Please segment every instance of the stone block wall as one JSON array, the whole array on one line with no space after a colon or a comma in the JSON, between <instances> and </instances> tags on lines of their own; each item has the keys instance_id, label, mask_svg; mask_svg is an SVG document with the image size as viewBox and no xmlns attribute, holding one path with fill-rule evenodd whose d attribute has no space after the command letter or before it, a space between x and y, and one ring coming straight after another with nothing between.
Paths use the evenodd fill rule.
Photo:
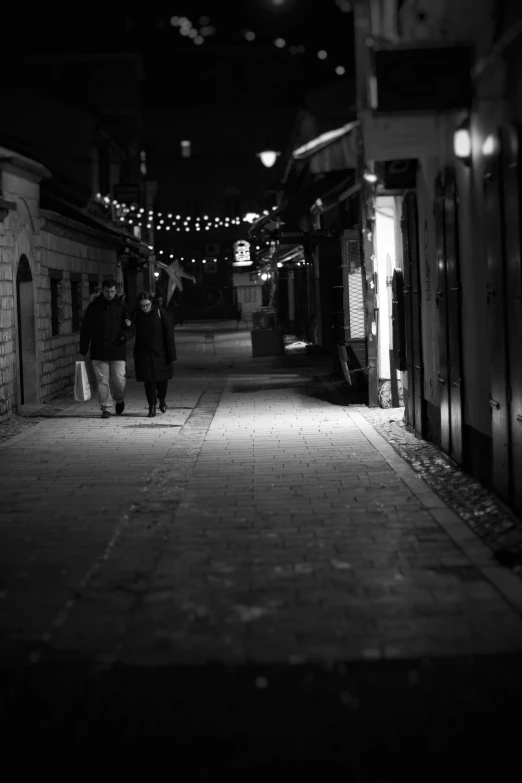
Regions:
<instances>
[{"instance_id":1,"label":"stone block wall","mask_svg":"<svg viewBox=\"0 0 522 783\"><path fill-rule=\"evenodd\" d=\"M81 275L81 310L83 314L89 303L89 280L96 276L101 281L105 277L112 276L116 277L117 267L117 253L115 249L98 247L81 240L59 235L42 229L40 236L40 274L38 278L38 290L36 295L40 362L40 392L42 401L48 400L72 388L75 363L78 357L79 343L79 330L73 332L72 315L71 276ZM58 287L58 335L52 333L51 277L61 275Z\"/></svg>"},{"instance_id":2,"label":"stone block wall","mask_svg":"<svg viewBox=\"0 0 522 783\"><path fill-rule=\"evenodd\" d=\"M90 301L90 282L99 283L108 276L118 279L118 253L121 243L114 233L88 227L80 220L73 220L40 208L40 181L51 176L51 172L39 163L2 147L3 153L0 157L0 194L2 201L0 212L0 423L18 411L22 399L22 374L24 404L43 403L58 395L72 393L74 366L79 352L79 330L82 315ZM72 281L79 284L79 321L73 332ZM57 307L53 312L52 279L57 281Z\"/></svg>"},{"instance_id":3,"label":"stone block wall","mask_svg":"<svg viewBox=\"0 0 522 783\"><path fill-rule=\"evenodd\" d=\"M11 258L12 233L8 229L7 225L8 219L0 222L0 422L9 417L16 404L17 392L16 379L16 348L15 341L16 337L15 322L15 291Z\"/></svg>"}]
</instances>

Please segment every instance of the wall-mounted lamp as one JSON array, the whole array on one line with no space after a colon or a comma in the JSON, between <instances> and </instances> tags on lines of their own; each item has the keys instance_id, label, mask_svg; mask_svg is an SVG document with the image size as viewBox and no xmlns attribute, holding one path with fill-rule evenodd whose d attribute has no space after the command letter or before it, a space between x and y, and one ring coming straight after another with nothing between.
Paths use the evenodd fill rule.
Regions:
<instances>
[{"instance_id":1,"label":"wall-mounted lamp","mask_svg":"<svg viewBox=\"0 0 522 783\"><path fill-rule=\"evenodd\" d=\"M274 165L278 157L281 153L271 149L267 149L255 155L261 159L261 161L265 167L270 168Z\"/></svg>"},{"instance_id":2,"label":"wall-mounted lamp","mask_svg":"<svg viewBox=\"0 0 522 783\"><path fill-rule=\"evenodd\" d=\"M454 153L456 157L468 166L471 164L471 137L469 123L469 118L467 118L456 129L453 136L453 143Z\"/></svg>"},{"instance_id":3,"label":"wall-mounted lamp","mask_svg":"<svg viewBox=\"0 0 522 783\"><path fill-rule=\"evenodd\" d=\"M493 155L496 151L497 147L497 141L494 135L487 136L482 145L482 153L485 157L489 157Z\"/></svg>"},{"instance_id":4,"label":"wall-mounted lamp","mask_svg":"<svg viewBox=\"0 0 522 783\"><path fill-rule=\"evenodd\" d=\"M378 177L375 171L375 166L374 161L368 161L365 169L363 173L363 179L370 184L374 184L378 182Z\"/></svg>"}]
</instances>

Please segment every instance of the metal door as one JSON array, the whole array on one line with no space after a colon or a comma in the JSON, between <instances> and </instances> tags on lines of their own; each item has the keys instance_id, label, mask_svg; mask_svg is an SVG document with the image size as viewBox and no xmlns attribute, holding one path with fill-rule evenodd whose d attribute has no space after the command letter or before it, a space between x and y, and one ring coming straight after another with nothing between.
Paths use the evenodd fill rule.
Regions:
<instances>
[{"instance_id":1,"label":"metal door","mask_svg":"<svg viewBox=\"0 0 522 783\"><path fill-rule=\"evenodd\" d=\"M502 201L505 212L505 232L506 300L507 332L506 332L508 376L508 415L510 456L509 463L510 500L517 511L522 511L522 285L521 240L520 167L519 130L511 125L502 128L500 136L501 144L501 177L503 189Z\"/></svg>"},{"instance_id":2,"label":"metal door","mask_svg":"<svg viewBox=\"0 0 522 783\"><path fill-rule=\"evenodd\" d=\"M421 295L420 284L417 202L415 193L409 191L404 198L401 223L403 242L403 259L404 285L403 290L405 306L406 368L408 375L408 393L405 397L406 415L408 422L421 437L424 433L425 425L424 379L422 349Z\"/></svg>"},{"instance_id":3,"label":"metal door","mask_svg":"<svg viewBox=\"0 0 522 783\"><path fill-rule=\"evenodd\" d=\"M438 380L441 391L441 446L457 463L462 463L462 360L461 301L459 255L457 198L454 172L447 167L439 175L436 182L435 215L437 263L438 274L436 300L439 313L439 363Z\"/></svg>"},{"instance_id":4,"label":"metal door","mask_svg":"<svg viewBox=\"0 0 522 783\"><path fill-rule=\"evenodd\" d=\"M504 261L506 252L504 189L502 185L501 134L491 137L491 142L486 159L484 173L484 199L485 205L488 266L488 278L486 296L489 323L490 341L489 369L490 375L490 395L492 450L492 485L501 496L508 500L510 494L509 443L508 376L508 355L506 341L507 332L506 291L506 266Z\"/></svg>"}]
</instances>

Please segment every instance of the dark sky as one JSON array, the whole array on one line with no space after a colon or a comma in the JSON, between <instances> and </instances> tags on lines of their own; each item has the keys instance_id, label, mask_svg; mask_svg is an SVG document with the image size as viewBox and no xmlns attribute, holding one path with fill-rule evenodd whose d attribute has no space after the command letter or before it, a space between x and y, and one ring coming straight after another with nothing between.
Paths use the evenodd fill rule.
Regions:
<instances>
[{"instance_id":1,"label":"dark sky","mask_svg":"<svg viewBox=\"0 0 522 783\"><path fill-rule=\"evenodd\" d=\"M146 73L145 102L152 106L186 106L194 104L263 102L274 104L300 103L305 92L338 81L341 77L334 71L337 66L345 66L349 78L353 59L352 14L340 11L340 0L174 0L163 4L146 4L121 11L113 11L110 4L82 6L38 6L30 15L11 7L4 28L10 32L3 40L4 47L29 50L132 50L143 52ZM204 35L204 43L196 45L191 37L181 35L179 26L170 23L174 16L189 18L194 31L211 26L215 34ZM255 33L255 40L250 42L244 37L247 30ZM285 47L278 48L274 44L276 38L285 39ZM329 56L323 61L316 54L324 49ZM304 52L296 53L296 47L304 47Z\"/></svg>"}]
</instances>

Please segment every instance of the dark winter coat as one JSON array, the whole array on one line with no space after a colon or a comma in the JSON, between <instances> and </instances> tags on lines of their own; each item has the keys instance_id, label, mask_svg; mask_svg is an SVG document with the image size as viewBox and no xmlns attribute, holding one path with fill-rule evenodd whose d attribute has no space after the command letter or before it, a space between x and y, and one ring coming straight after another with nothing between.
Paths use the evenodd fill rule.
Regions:
<instances>
[{"instance_id":1,"label":"dark winter coat","mask_svg":"<svg viewBox=\"0 0 522 783\"><path fill-rule=\"evenodd\" d=\"M126 342L132 338L134 334L133 326L127 327L125 323L126 319L130 320L128 312L122 297L117 296L111 301L107 300L104 295L100 294L87 306L80 330L80 353L85 356L90 348L90 356L91 360L110 361L126 361Z\"/></svg>"},{"instance_id":2,"label":"dark winter coat","mask_svg":"<svg viewBox=\"0 0 522 783\"><path fill-rule=\"evenodd\" d=\"M138 309L133 317L136 331L136 338L134 348L135 375L138 382L156 382L170 379L173 375L172 362L177 359L173 324L167 311L163 308L153 307L148 313Z\"/></svg>"}]
</instances>

